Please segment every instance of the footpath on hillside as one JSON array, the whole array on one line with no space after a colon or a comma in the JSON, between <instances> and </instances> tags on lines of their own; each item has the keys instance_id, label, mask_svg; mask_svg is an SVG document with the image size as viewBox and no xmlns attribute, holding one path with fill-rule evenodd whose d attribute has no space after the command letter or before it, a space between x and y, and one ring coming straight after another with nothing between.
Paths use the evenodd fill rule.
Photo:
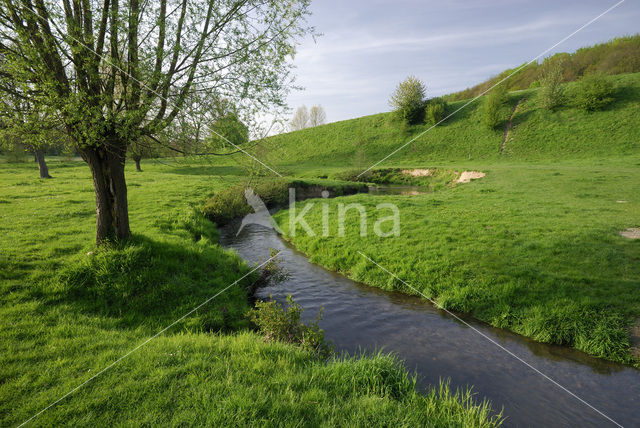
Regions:
<instances>
[{"instance_id":1,"label":"footpath on hillside","mask_svg":"<svg viewBox=\"0 0 640 428\"><path fill-rule=\"evenodd\" d=\"M513 117L515 116L517 109L520 104L524 99L525 98L520 98L517 102L515 106L513 107L512 111L505 128L503 140L501 145L501 149L500 154L502 155L504 152L505 147L509 134L510 130L512 126Z\"/></svg>"}]
</instances>

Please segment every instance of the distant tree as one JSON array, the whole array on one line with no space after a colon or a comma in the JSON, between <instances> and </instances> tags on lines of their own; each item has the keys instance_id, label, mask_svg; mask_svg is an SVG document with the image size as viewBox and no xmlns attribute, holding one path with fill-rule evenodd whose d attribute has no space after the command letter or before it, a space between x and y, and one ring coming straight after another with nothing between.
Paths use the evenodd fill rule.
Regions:
<instances>
[{"instance_id":1,"label":"distant tree","mask_svg":"<svg viewBox=\"0 0 640 428\"><path fill-rule=\"evenodd\" d=\"M148 137L142 135L142 137L133 142L130 147L128 152L131 158L135 162L136 171L142 172L141 165L141 160L144 158L151 158L159 156L160 151L155 141Z\"/></svg>"},{"instance_id":2,"label":"distant tree","mask_svg":"<svg viewBox=\"0 0 640 428\"><path fill-rule=\"evenodd\" d=\"M164 147L174 154L179 154L183 156L187 156L192 153L202 153L207 151L206 145L207 127L212 125L219 116L219 109L218 102L215 98L208 99L200 94L194 93L189 96L185 103L185 110L188 114L181 115L169 126L164 131L161 137Z\"/></svg>"},{"instance_id":3,"label":"distant tree","mask_svg":"<svg viewBox=\"0 0 640 428\"><path fill-rule=\"evenodd\" d=\"M310 108L309 119L309 126L313 127L324 124L326 121L326 113L321 105L317 105Z\"/></svg>"},{"instance_id":4,"label":"distant tree","mask_svg":"<svg viewBox=\"0 0 640 428\"><path fill-rule=\"evenodd\" d=\"M447 105L446 101L442 98L433 98L428 101L425 111L426 122L429 124L434 125L441 121L445 116Z\"/></svg>"},{"instance_id":5,"label":"distant tree","mask_svg":"<svg viewBox=\"0 0 640 428\"><path fill-rule=\"evenodd\" d=\"M604 108L613 101L614 97L615 89L610 81L604 76L600 74L591 74L582 78L574 88L572 92L575 105L582 110L590 112Z\"/></svg>"},{"instance_id":6,"label":"distant tree","mask_svg":"<svg viewBox=\"0 0 640 428\"><path fill-rule=\"evenodd\" d=\"M564 98L564 88L562 84L563 78L563 62L559 61L545 63L543 72L540 83L541 88L539 92L538 98L540 106L549 110L553 110L562 105Z\"/></svg>"},{"instance_id":7,"label":"distant tree","mask_svg":"<svg viewBox=\"0 0 640 428\"><path fill-rule=\"evenodd\" d=\"M68 138L63 130L55 126L45 129L41 128L37 129L31 126L27 123L20 125L15 124L8 127L0 125L0 148L10 151L16 152L20 151L30 153L37 164L40 178L45 179L53 178L51 177L45 157L47 151L61 152L68 144Z\"/></svg>"},{"instance_id":8,"label":"distant tree","mask_svg":"<svg viewBox=\"0 0 640 428\"><path fill-rule=\"evenodd\" d=\"M399 118L409 124L415 124L422 121L424 117L426 87L423 82L413 76L411 76L399 83L392 95L389 103Z\"/></svg>"},{"instance_id":9,"label":"distant tree","mask_svg":"<svg viewBox=\"0 0 640 428\"><path fill-rule=\"evenodd\" d=\"M259 124L255 123L252 110L236 104L234 100L204 96L193 96L188 102L189 106L185 109L190 113L179 117L159 135L155 137L156 145L152 154L142 157L179 155L183 156L198 155L229 155L232 151L239 152L238 146L249 141L250 128L256 138L261 131Z\"/></svg>"},{"instance_id":10,"label":"distant tree","mask_svg":"<svg viewBox=\"0 0 640 428\"><path fill-rule=\"evenodd\" d=\"M0 72L0 89L4 89L4 94L0 99L0 147L10 152L23 151L31 152L39 168L40 178L52 178L45 160L45 151L55 146L60 146L64 143L61 129L61 125L50 112L45 109L38 108L37 104L30 100L28 88L24 88L16 84L14 80ZM3 60L0 64L0 70L8 65Z\"/></svg>"},{"instance_id":11,"label":"distant tree","mask_svg":"<svg viewBox=\"0 0 640 428\"><path fill-rule=\"evenodd\" d=\"M294 114L290 123L290 130L293 131L300 130L308 127L310 119L309 114L307 109L305 105L299 107Z\"/></svg>"},{"instance_id":12,"label":"distant tree","mask_svg":"<svg viewBox=\"0 0 640 428\"><path fill-rule=\"evenodd\" d=\"M504 110L503 108L507 101L507 89L505 85L500 84L493 88L485 97L483 108L483 114L485 125L490 129L494 129L504 121Z\"/></svg>"},{"instance_id":13,"label":"distant tree","mask_svg":"<svg viewBox=\"0 0 640 428\"><path fill-rule=\"evenodd\" d=\"M28 126L18 124L14 122L10 123L4 121L0 126L0 147L5 151L9 153L14 153L15 160L22 160L22 156L19 153L29 152L33 154L34 159L38 166L40 177L44 179L52 178L49 172L45 159L44 151L46 150L44 143L34 144L33 135L31 135ZM42 133L37 138L43 138Z\"/></svg>"},{"instance_id":14,"label":"distant tree","mask_svg":"<svg viewBox=\"0 0 640 428\"><path fill-rule=\"evenodd\" d=\"M49 172L45 159L45 147L41 144L35 146L30 141L29 134L22 132L25 128L4 123L0 127L0 146L5 152L10 154L10 158L14 161L24 162L24 153L29 152L33 155L34 159L38 166L40 178L45 179L52 178Z\"/></svg>"}]
</instances>

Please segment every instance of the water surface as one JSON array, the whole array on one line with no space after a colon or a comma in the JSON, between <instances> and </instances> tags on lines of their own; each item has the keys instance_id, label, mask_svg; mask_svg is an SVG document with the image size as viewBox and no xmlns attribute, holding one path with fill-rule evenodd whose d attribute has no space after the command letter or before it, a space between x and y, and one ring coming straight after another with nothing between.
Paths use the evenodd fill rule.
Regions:
<instances>
[{"instance_id":1,"label":"water surface","mask_svg":"<svg viewBox=\"0 0 640 428\"><path fill-rule=\"evenodd\" d=\"M263 261L269 257L270 247L281 251L282 266L292 275L284 284L259 291L259 297L265 298L271 295L278 301L284 302L288 293L306 310L305 315L311 320L323 306L324 317L320 324L327 339L333 341L336 351L350 352L383 350L395 353L405 361L408 369L417 373L420 388L437 385L440 379L450 379L452 388L472 386L477 399L488 398L496 410L504 409L506 427L606 427L615 425L464 324L422 299L362 285L311 263L301 254L284 242L274 231L259 225L247 225L236 237L237 223L233 223L222 229L221 244L234 249L249 262ZM538 343L521 336L472 320L464 320L625 427L640 427L640 370L598 359L569 348Z\"/></svg>"}]
</instances>

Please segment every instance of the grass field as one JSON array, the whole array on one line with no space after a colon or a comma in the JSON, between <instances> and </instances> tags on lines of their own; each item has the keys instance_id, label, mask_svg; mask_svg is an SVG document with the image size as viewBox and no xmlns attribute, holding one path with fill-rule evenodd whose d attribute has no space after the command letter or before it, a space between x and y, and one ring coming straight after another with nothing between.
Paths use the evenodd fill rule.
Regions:
<instances>
[{"instance_id":1,"label":"grass field","mask_svg":"<svg viewBox=\"0 0 640 428\"><path fill-rule=\"evenodd\" d=\"M567 105L554 113L537 108L535 89L512 92L504 114L522 99L502 155L503 129L485 129L478 102L409 145L381 167L434 168L441 172L430 193L413 196L358 195L326 200L332 213L340 202L359 202L368 208L370 228L379 213L374 206L382 202L396 203L401 213L401 233L395 238L361 237L353 210L342 239L331 223L331 237L297 235L288 238L313 261L373 286L411 292L357 254L362 251L445 307L542 341L567 345L601 357L640 366L629 353L629 326L640 317L640 242L618 236L619 230L640 226L640 123L638 119L640 74L609 76L617 88L616 102L603 111L587 114ZM244 213L235 196L210 198L246 181L246 156L238 155L212 161L147 160L139 174L128 164L129 205L133 237L130 242L94 248L95 208L91 178L87 166L80 162L49 162L53 180L38 180L35 164L0 164L0 419L2 426L21 423L250 270L239 257L217 246L217 229L201 215L207 200L211 212L228 206ZM293 345L266 343L252 330L246 316L249 305L245 289L256 275L252 275L34 420L35 425L178 425L182 423L221 425L295 425L303 419L313 425L492 426L487 405L473 407L468 394L454 395L445 387L420 396L401 365L386 355L325 361ZM403 127L385 113L272 137L258 146L257 156L291 179L342 186L336 179L352 176L427 129L426 125ZM453 171L480 170L487 174L483 179L455 186L449 184ZM321 208L317 204L305 218L313 229L322 230ZM277 215L287 233L286 211Z\"/></svg>"},{"instance_id":2,"label":"grass field","mask_svg":"<svg viewBox=\"0 0 640 428\"><path fill-rule=\"evenodd\" d=\"M317 202L305 218L317 235L309 236L301 229L289 240L314 262L370 285L414 293L361 257L357 251L363 252L446 308L468 313L493 325L509 329L540 341L571 346L594 355L621 362L639 364L629 354L629 327L640 315L640 242L621 237L618 232L627 228L640 226L640 155L623 158L575 161L563 163L465 163L457 168L485 171L485 178L436 192L414 196L376 196L360 195L329 200L329 218L337 218L338 203L360 203L367 208L368 236L360 237L360 218L357 211L350 211L346 218L345 237L339 237L335 222L331 222L330 236L322 237L322 207ZM401 236L381 238L374 235L372 227L378 217L390 215L388 211L376 211L376 205L383 202L397 205L400 212ZM286 234L290 233L287 211L276 216ZM446 164L447 168L456 169L457 165ZM413 164L417 167L435 166Z\"/></svg>"},{"instance_id":3,"label":"grass field","mask_svg":"<svg viewBox=\"0 0 640 428\"><path fill-rule=\"evenodd\" d=\"M481 320L545 342L567 345L604 358L640 366L640 361L630 355L630 327L640 316L640 242L620 237L617 232L640 224L640 123L640 73L606 77L617 87L615 101L602 111L587 113L571 106L570 101L553 113L537 106L537 89L512 92L504 109L505 118L520 99L502 155L505 122L495 130L487 130L482 121L481 99L416 140L376 168L435 168L445 171L479 170L487 173L484 179L456 187L438 186L439 192L416 196L359 196L330 200L330 212L336 215L338 203L356 202L368 207L369 233L375 220L375 205L384 201L398 205L401 215L401 236L392 238L360 237L357 213L352 210L345 238L337 238L335 227L330 237L311 237L301 233L288 239L315 262L373 286L413 293L363 259L357 251L362 251L448 309L470 313ZM355 175L427 129L428 125L405 127L386 113L307 129L266 139L280 156L279 168L302 177ZM321 207L317 204L306 218L314 230L322 230ZM277 215L287 233L287 212ZM450 112L465 104L465 100L450 104ZM575 83L569 83L567 93L575 89Z\"/></svg>"},{"instance_id":4,"label":"grass field","mask_svg":"<svg viewBox=\"0 0 640 428\"><path fill-rule=\"evenodd\" d=\"M250 270L238 256L216 245L217 230L198 211L210 194L243 180L244 170L234 166L145 162L141 174L128 165L129 201L133 239L127 243L95 249L95 205L89 168L81 162L49 162L53 180L38 180L35 164L0 164L0 426L17 426L102 370L179 317ZM231 426L245 425L298 426L303 421L311 425L454 426L495 426L487 406L473 406L468 394L453 395L445 385L424 396L417 393L413 381L398 362L386 355L347 358L326 362L296 346L264 342L260 335L251 331L245 313L250 308L244 289L251 276L175 326L37 417L29 425L42 426L63 425L69 426L194 425Z\"/></svg>"}]
</instances>

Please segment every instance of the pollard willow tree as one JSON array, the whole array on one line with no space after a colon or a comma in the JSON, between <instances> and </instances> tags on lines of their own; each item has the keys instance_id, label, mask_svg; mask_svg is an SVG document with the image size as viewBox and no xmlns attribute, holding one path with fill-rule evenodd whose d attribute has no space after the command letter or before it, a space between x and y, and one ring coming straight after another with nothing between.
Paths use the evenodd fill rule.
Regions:
<instances>
[{"instance_id":1,"label":"pollard willow tree","mask_svg":"<svg viewBox=\"0 0 640 428\"><path fill-rule=\"evenodd\" d=\"M96 240L99 245L109 239L123 239L130 235L127 194L124 166L128 148L143 137L153 137L169 126L180 113L186 100L194 95L224 98L257 109L282 107L287 93L293 86L291 59L298 39L314 30L306 24L310 0L0 0L0 53L9 63L1 72L24 88L34 106L56 112L76 149L91 169L96 201Z\"/></svg>"}]
</instances>

